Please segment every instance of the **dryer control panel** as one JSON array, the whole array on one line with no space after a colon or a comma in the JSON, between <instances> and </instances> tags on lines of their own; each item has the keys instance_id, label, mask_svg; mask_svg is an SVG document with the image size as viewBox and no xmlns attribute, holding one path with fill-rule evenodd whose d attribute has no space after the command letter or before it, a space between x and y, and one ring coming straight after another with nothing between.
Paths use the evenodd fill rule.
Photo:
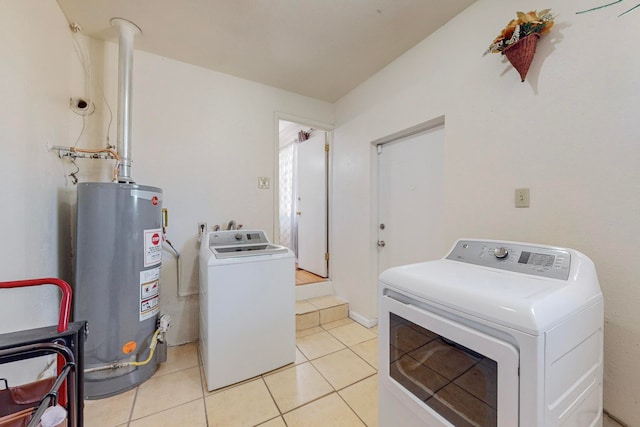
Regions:
<instances>
[{"instance_id":1,"label":"dryer control panel","mask_svg":"<svg viewBox=\"0 0 640 427\"><path fill-rule=\"evenodd\" d=\"M560 248L528 245L512 242L465 240L459 240L449 254L446 259L521 273L563 280L568 280L571 262L571 255L568 250Z\"/></svg>"}]
</instances>

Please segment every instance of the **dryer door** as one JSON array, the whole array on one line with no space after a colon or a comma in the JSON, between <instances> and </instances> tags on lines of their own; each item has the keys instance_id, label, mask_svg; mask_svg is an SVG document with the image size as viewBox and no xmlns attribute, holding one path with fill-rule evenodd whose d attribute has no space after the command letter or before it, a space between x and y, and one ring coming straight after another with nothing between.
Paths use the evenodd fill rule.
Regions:
<instances>
[{"instance_id":1,"label":"dryer door","mask_svg":"<svg viewBox=\"0 0 640 427\"><path fill-rule=\"evenodd\" d=\"M387 289L381 296L380 307L380 357L380 423L383 427L387 420L396 420L406 415L388 412L401 412L403 406L428 425L457 426L505 427L518 425L519 352L512 345L466 325L452 320L455 315L445 317L429 310L428 306ZM390 404L383 401L396 399ZM405 405L397 405L398 399Z\"/></svg>"}]
</instances>

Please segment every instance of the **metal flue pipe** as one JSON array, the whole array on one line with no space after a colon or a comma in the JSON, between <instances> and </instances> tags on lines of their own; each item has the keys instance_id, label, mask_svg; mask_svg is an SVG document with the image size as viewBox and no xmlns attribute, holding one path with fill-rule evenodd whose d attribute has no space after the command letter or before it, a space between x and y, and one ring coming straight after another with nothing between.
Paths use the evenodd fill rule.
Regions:
<instances>
[{"instance_id":1,"label":"metal flue pipe","mask_svg":"<svg viewBox=\"0 0 640 427\"><path fill-rule=\"evenodd\" d=\"M119 183L133 183L131 176L131 114L133 62L134 37L142 32L138 26L127 20L120 18L111 18L111 25L119 28L119 51L118 74L118 100L117 123L117 144L116 148L117 152L120 157L120 165L117 178Z\"/></svg>"}]
</instances>

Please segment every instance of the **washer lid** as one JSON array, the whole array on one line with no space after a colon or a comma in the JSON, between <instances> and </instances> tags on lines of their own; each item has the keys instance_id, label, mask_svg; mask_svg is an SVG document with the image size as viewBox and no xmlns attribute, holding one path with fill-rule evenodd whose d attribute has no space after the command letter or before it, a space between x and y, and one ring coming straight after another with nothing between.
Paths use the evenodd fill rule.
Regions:
<instances>
[{"instance_id":1,"label":"washer lid","mask_svg":"<svg viewBox=\"0 0 640 427\"><path fill-rule=\"evenodd\" d=\"M288 248L270 243L264 231L260 230L224 230L222 231L210 232L207 237L209 248L217 259L221 259L243 257L265 255L283 254L288 252Z\"/></svg>"},{"instance_id":2,"label":"washer lid","mask_svg":"<svg viewBox=\"0 0 640 427\"><path fill-rule=\"evenodd\" d=\"M282 246L270 244L259 244L255 245L239 245L216 247L211 247L211 250L216 258L220 259L223 258L230 258L248 256L268 255L275 254L287 253L288 249Z\"/></svg>"},{"instance_id":3,"label":"washer lid","mask_svg":"<svg viewBox=\"0 0 640 427\"><path fill-rule=\"evenodd\" d=\"M380 276L380 289L393 288L427 303L434 302L446 307L531 334L536 335L549 329L573 313L602 298L595 268L591 260L578 251L510 242L463 240L457 242L450 254L445 259L397 267L386 270ZM525 271L521 272L503 268L505 264L493 265L494 261L488 261L489 265L472 262L467 259L458 259L455 254L458 248L465 243L473 243L473 247L492 246L511 247L522 246L535 249L539 253L549 250L559 250L569 255L568 273L566 279L553 278ZM524 268L522 263L517 269Z\"/></svg>"}]
</instances>

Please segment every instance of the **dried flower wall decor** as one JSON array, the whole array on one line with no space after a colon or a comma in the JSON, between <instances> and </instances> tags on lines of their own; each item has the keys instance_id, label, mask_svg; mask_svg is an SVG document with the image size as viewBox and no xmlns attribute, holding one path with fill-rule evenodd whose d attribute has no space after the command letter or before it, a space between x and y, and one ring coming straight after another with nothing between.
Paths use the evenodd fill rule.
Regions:
<instances>
[{"instance_id":1,"label":"dried flower wall decor","mask_svg":"<svg viewBox=\"0 0 640 427\"><path fill-rule=\"evenodd\" d=\"M520 74L522 83L524 81L534 55L539 37L547 33L552 27L554 23L554 17L548 8L539 12L531 11L527 13L517 12L517 19L512 19L490 45L484 54L491 53L503 53L507 58Z\"/></svg>"}]
</instances>

